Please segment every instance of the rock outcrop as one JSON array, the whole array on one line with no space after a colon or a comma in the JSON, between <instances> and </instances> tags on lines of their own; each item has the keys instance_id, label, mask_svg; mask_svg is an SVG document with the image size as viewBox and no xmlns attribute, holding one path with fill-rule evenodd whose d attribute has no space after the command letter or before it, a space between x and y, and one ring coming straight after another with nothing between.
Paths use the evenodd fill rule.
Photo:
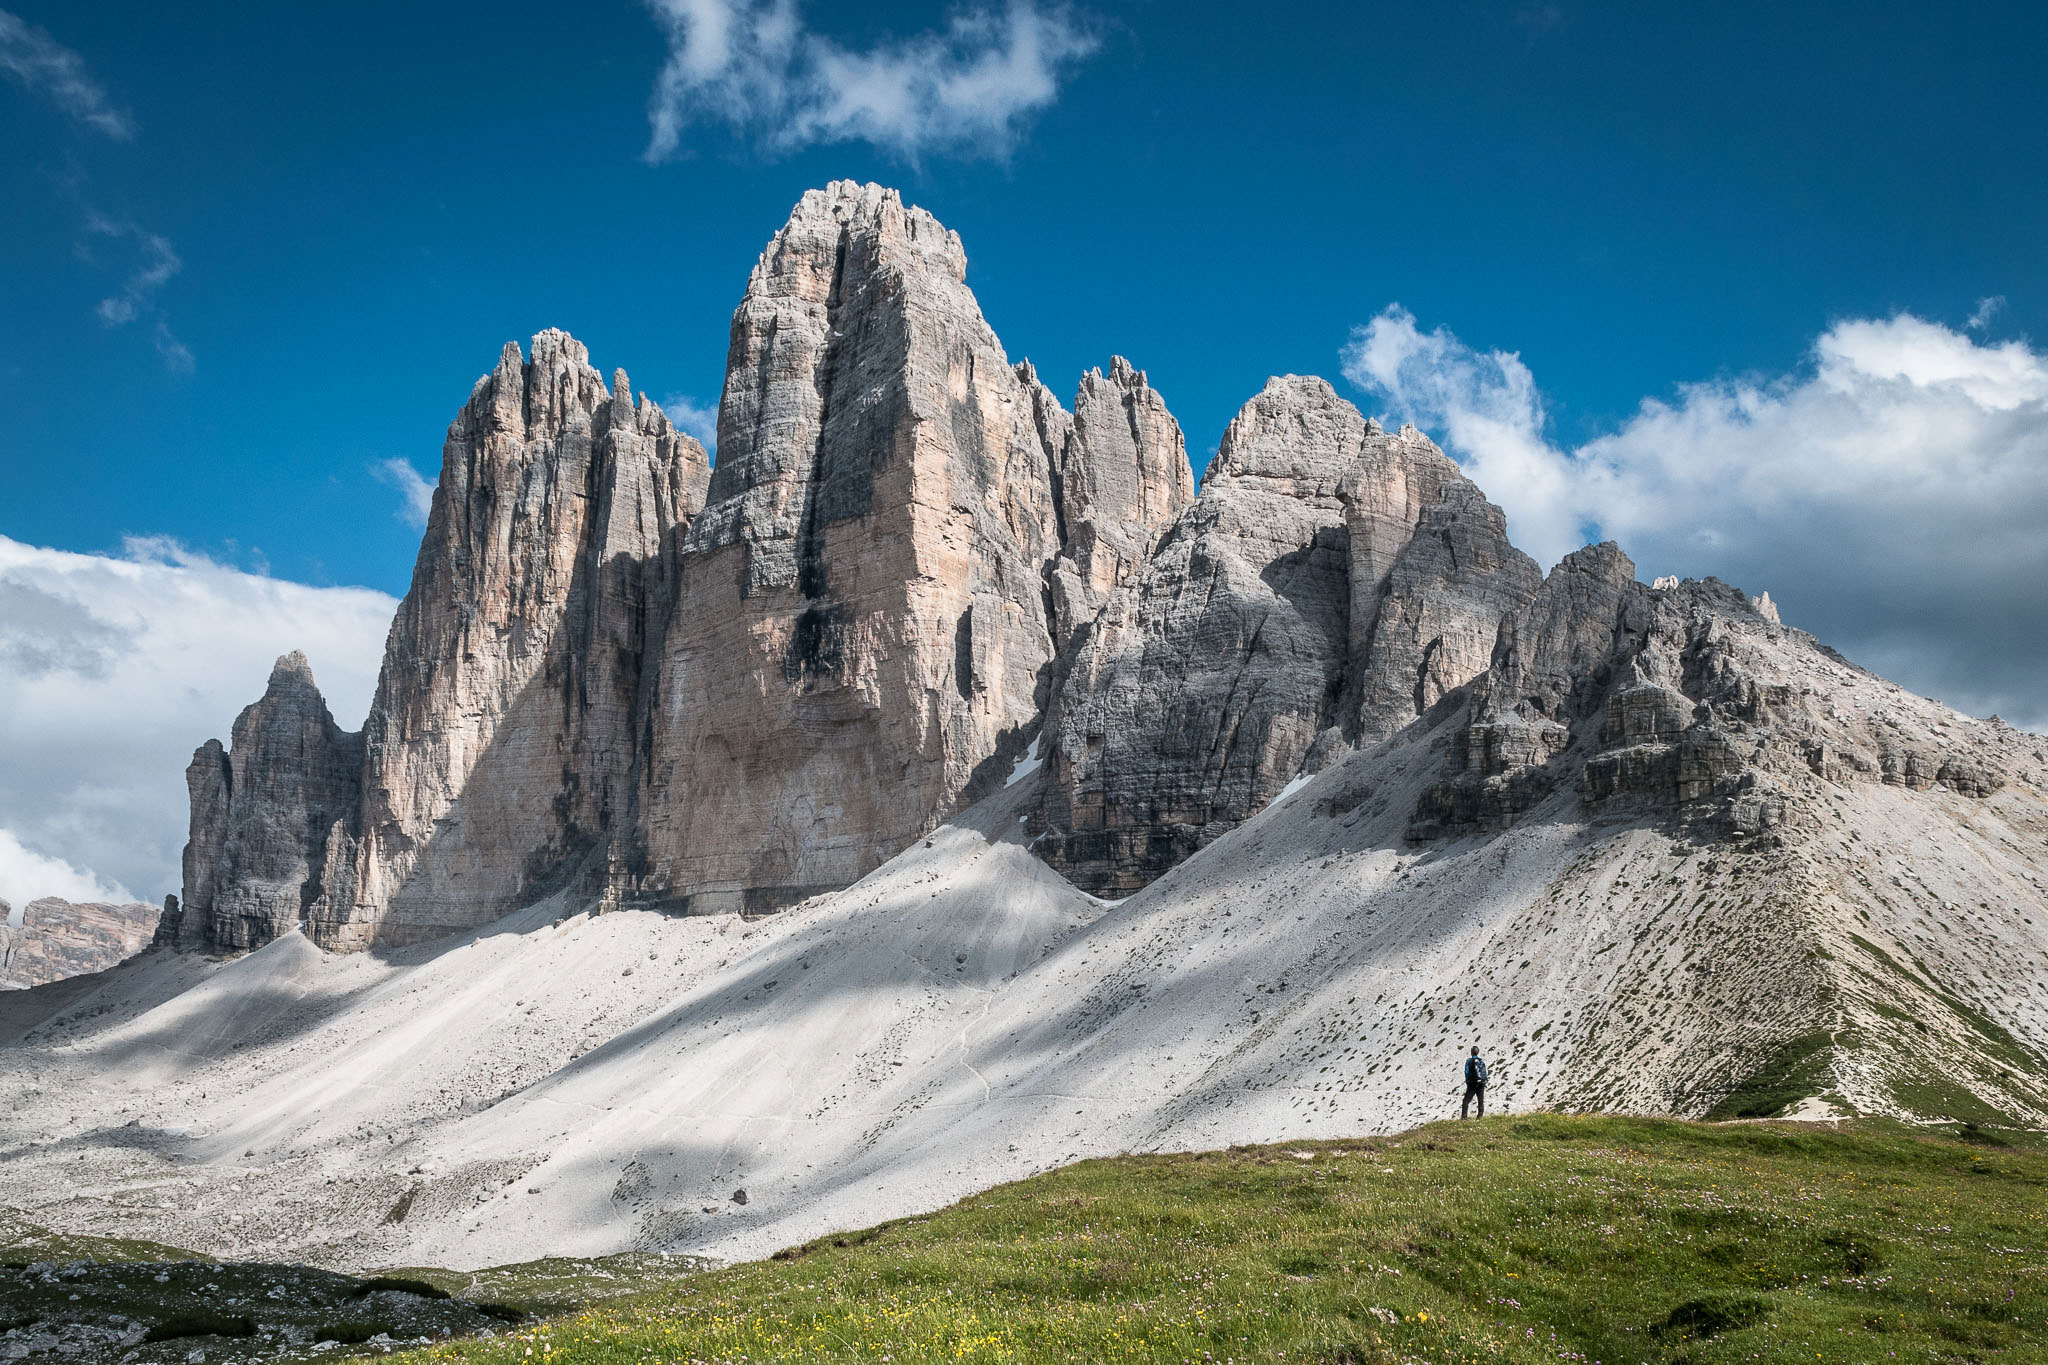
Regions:
<instances>
[{"instance_id":1,"label":"rock outcrop","mask_svg":"<svg viewBox=\"0 0 2048 1365\"><path fill-rule=\"evenodd\" d=\"M182 911L159 934L186 947L252 947L300 923L326 948L408 943L479 924L554 892L680 911L772 909L852 883L1003 783L1032 744L1047 769L1028 819L1039 855L1096 895L1129 895L1342 754L1421 727L1449 756L1408 825L1416 841L1505 828L1547 801L1602 819L1668 820L1718 835L1769 832L1800 783L1870 780L1988 795L2008 779L2004 750L1944 736L1934 722L1843 718L1812 698L1833 657L1779 621L1775 605L1712 582L1640 584L1618 548L1597 545L1567 558L1547 579L1508 541L1503 513L1414 427L1387 433L1316 377L1276 377L1236 415L1197 495L1181 430L1144 374L1120 356L1082 377L1070 413L1027 363L1012 364L969 290L960 238L882 187L842 182L805 195L755 265L731 322L717 468L618 372L608 388L578 342L554 330L507 348L450 427L432 514L362 736L336 730L300 662L187 772L192 812Z\"/></svg>"},{"instance_id":2,"label":"rock outcrop","mask_svg":"<svg viewBox=\"0 0 2048 1365\"><path fill-rule=\"evenodd\" d=\"M1048 794L1033 823L1041 854L1084 888L1101 895L1124 896L1251 815L1345 744L1398 729L1486 666L1499 617L1536 589L1539 570L1506 542L1504 519L1441 452L1411 427L1389 436L1318 378L1276 378L1231 422L1199 496L1172 524L1143 573L1110 595L1062 685L1047 723Z\"/></svg>"},{"instance_id":3,"label":"rock outcrop","mask_svg":"<svg viewBox=\"0 0 2048 1365\"><path fill-rule=\"evenodd\" d=\"M1346 692L1340 708L1351 742L1374 741L1404 726L1489 666L1500 620L1535 594L1544 577L1539 567L1508 541L1504 516L1443 452L1411 426L1371 443L1338 490L1345 509L1351 602Z\"/></svg>"},{"instance_id":4,"label":"rock outcrop","mask_svg":"<svg viewBox=\"0 0 2048 1365\"><path fill-rule=\"evenodd\" d=\"M1824 788L1872 781L1988 798L2008 781L2012 733L1991 722L1957 725L1949 712L1858 669L1803 632L1783 626L1766 596L1755 600L1716 579L1639 583L1629 558L1610 542L1577 551L1559 564L1532 600L1502 620L1489 669L1471 684L1452 727L1444 775L1421 799L1408 835L1415 841L1503 830L1539 808L1596 820L1644 819L1670 823L1699 837L1782 837L1787 827L1810 819Z\"/></svg>"},{"instance_id":5,"label":"rock outcrop","mask_svg":"<svg viewBox=\"0 0 2048 1365\"><path fill-rule=\"evenodd\" d=\"M264 696L238 715L227 750L211 739L196 752L186 778L192 799L190 838L185 851L185 910L179 926L180 946L243 949L258 946L299 925L323 895L331 841L345 840L358 804L362 765L361 737L336 726L303 654L295 652L276 661Z\"/></svg>"},{"instance_id":6,"label":"rock outcrop","mask_svg":"<svg viewBox=\"0 0 2048 1365\"><path fill-rule=\"evenodd\" d=\"M857 879L1000 779L1037 725L1056 645L1042 582L1061 546L1049 455L1035 421L1033 397L1008 360L965 283L966 257L958 237L890 191L846 182L806 194L759 260L734 317L711 494L676 558L677 590L654 709L636 889L650 901L693 907L771 908Z\"/></svg>"},{"instance_id":7,"label":"rock outcrop","mask_svg":"<svg viewBox=\"0 0 2048 1365\"><path fill-rule=\"evenodd\" d=\"M1000 781L1038 728L1061 650L1085 631L1106 594L1135 574L1194 486L1179 428L1143 375L1121 359L1083 378L1072 416L1003 351L965 284L966 257L957 236L881 187L842 183L806 195L761 258L733 320L718 470L619 374L608 391L577 341L542 332L527 357L510 345L451 426L432 514L360 743L361 795L298 849L305 864L252 873L225 855L236 819L237 750L203 749L188 776L194 817L181 944L244 947L301 920L323 947L405 943L482 922L561 887L679 908L770 907L852 881ZM216 907L254 897L272 909L230 932Z\"/></svg>"},{"instance_id":8,"label":"rock outcrop","mask_svg":"<svg viewBox=\"0 0 2048 1365\"><path fill-rule=\"evenodd\" d=\"M1164 529L1194 497L1194 481L1181 429L1145 376L1121 356L1114 356L1107 377L1098 368L1083 375L1070 418L1026 363L1018 373L1032 392L1035 421L1049 455L1063 550L1050 569L1053 621L1063 651L1091 625L1111 593L1143 569Z\"/></svg>"},{"instance_id":9,"label":"rock outcrop","mask_svg":"<svg viewBox=\"0 0 2048 1365\"><path fill-rule=\"evenodd\" d=\"M614 828L631 828L641 662L667 602L664 551L702 505L710 470L707 454L643 396L636 404L622 370L609 391L579 341L552 329L535 336L529 358L510 342L450 428L432 511L412 582L394 623L366 729L360 836L347 893L332 895L317 917L322 942L343 946L421 939L489 920L560 885L603 856Z\"/></svg>"},{"instance_id":10,"label":"rock outcrop","mask_svg":"<svg viewBox=\"0 0 2048 1365\"><path fill-rule=\"evenodd\" d=\"M48 896L25 904L20 926L10 925L7 903L0 900L0 990L25 989L111 968L148 947L158 923L158 910L146 904L75 903Z\"/></svg>"},{"instance_id":11,"label":"rock outcrop","mask_svg":"<svg viewBox=\"0 0 2048 1365\"><path fill-rule=\"evenodd\" d=\"M530 358L511 342L453 422L415 576L392 627L373 705L360 738L335 731L301 658L282 660L267 697L238 720L230 749L209 740L187 770L193 829L185 857L181 947L256 947L301 921L324 947L410 942L487 921L580 875L601 885L613 830L632 829L647 642L659 638L669 599L666 551L702 504L710 466L704 450L616 372L609 391L575 339L550 330L534 337Z\"/></svg>"}]
</instances>

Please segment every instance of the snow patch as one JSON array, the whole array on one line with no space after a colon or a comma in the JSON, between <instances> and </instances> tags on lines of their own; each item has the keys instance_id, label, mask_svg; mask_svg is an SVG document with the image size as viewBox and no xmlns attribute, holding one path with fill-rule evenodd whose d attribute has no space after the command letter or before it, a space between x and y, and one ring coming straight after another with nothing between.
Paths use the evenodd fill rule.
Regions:
<instances>
[{"instance_id":1,"label":"snow patch","mask_svg":"<svg viewBox=\"0 0 2048 1365\"><path fill-rule=\"evenodd\" d=\"M1005 783L1006 787L1014 786L1036 772L1042 765L1040 754L1042 735L1034 738L1027 752L1017 760Z\"/></svg>"},{"instance_id":2,"label":"snow patch","mask_svg":"<svg viewBox=\"0 0 2048 1365\"><path fill-rule=\"evenodd\" d=\"M1273 799L1268 808L1275 807L1286 801L1293 795L1314 781L1314 774L1303 773L1293 778Z\"/></svg>"}]
</instances>

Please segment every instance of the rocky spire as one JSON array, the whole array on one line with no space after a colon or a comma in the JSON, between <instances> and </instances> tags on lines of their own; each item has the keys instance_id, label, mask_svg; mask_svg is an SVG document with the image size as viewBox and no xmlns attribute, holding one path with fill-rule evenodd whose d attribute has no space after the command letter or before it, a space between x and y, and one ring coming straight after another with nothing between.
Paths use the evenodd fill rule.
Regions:
<instances>
[{"instance_id":1,"label":"rocky spire","mask_svg":"<svg viewBox=\"0 0 2048 1365\"><path fill-rule=\"evenodd\" d=\"M1509 544L1504 516L1446 455L1411 425L1392 435L1371 437L1340 489L1348 538L1350 602L1347 683L1342 712L1352 742L1374 741L1402 727L1490 665L1497 626L1504 615L1534 595L1542 581L1540 566Z\"/></svg>"},{"instance_id":2,"label":"rocky spire","mask_svg":"<svg viewBox=\"0 0 2048 1365\"><path fill-rule=\"evenodd\" d=\"M1033 402L965 285L966 257L957 236L882 187L843 182L806 194L760 258L734 316L710 501L683 544L674 613L664 646L643 809L645 895L692 905L772 906L855 880L999 780L1035 725L1055 644L1042 589L1044 568L1060 548L1047 451L1035 424Z\"/></svg>"},{"instance_id":3,"label":"rocky spire","mask_svg":"<svg viewBox=\"0 0 2048 1365\"><path fill-rule=\"evenodd\" d=\"M1230 423L1200 495L1178 516L1142 573L1111 594L1062 686L1046 726L1047 794L1033 825L1041 854L1085 889L1112 897L1134 890L1267 803L1295 774L1333 718L1346 656L1349 589L1344 512L1337 490L1373 427L1322 380L1289 376L1272 380Z\"/></svg>"},{"instance_id":4,"label":"rocky spire","mask_svg":"<svg viewBox=\"0 0 2048 1365\"><path fill-rule=\"evenodd\" d=\"M1535 591L1541 573L1506 542L1504 518L1441 452L1411 427L1390 437L1316 377L1276 377L1232 420L1198 498L1174 520L1145 569L1110 595L1055 698L1047 724L1048 790L1033 823L1040 852L1084 888L1106 895L1127 894L1260 809L1297 776L1314 771L1347 743L1378 738L1407 723L1488 666L1499 618Z\"/></svg>"},{"instance_id":5,"label":"rocky spire","mask_svg":"<svg viewBox=\"0 0 2048 1365\"><path fill-rule=\"evenodd\" d=\"M1047 412L1038 422L1049 452L1065 547L1051 574L1054 612L1062 643L1092 622L1111 592L1143 568L1161 532L1194 496L1194 483L1181 428L1141 372L1116 355L1106 377L1100 369L1088 371L1080 382L1071 419L1063 423ZM1035 403L1043 409L1051 396L1031 375Z\"/></svg>"},{"instance_id":6,"label":"rocky spire","mask_svg":"<svg viewBox=\"0 0 2048 1365\"><path fill-rule=\"evenodd\" d=\"M530 357L510 342L450 426L431 514L410 587L392 627L372 708L361 739L336 732L298 655L281 661L268 695L238 721L230 749L209 740L187 771L192 817L177 942L183 947L254 947L303 918L323 947L409 942L484 922L580 875L600 875L613 833L632 830L648 640L659 638L669 599L667 554L705 497L709 458L617 371L609 391L578 341L553 329L534 337Z\"/></svg>"},{"instance_id":7,"label":"rocky spire","mask_svg":"<svg viewBox=\"0 0 2048 1365\"><path fill-rule=\"evenodd\" d=\"M184 913L178 928L180 946L231 949L256 947L297 926L320 895L330 836L351 824L357 803L361 768L361 737L338 729L301 653L293 652L276 661L264 696L237 717L228 751L211 739L196 752L186 778L192 799L191 833L185 853Z\"/></svg>"},{"instance_id":8,"label":"rocky spire","mask_svg":"<svg viewBox=\"0 0 2048 1365\"><path fill-rule=\"evenodd\" d=\"M361 828L349 894L322 907L322 940L341 946L420 939L487 921L576 875L621 821L630 826L636 703L644 643L666 603L662 553L702 504L710 464L702 448L648 401L634 402L621 370L609 392L579 341L551 329L534 337L529 358L510 342L449 429L439 485L410 588L394 622L368 723Z\"/></svg>"}]
</instances>

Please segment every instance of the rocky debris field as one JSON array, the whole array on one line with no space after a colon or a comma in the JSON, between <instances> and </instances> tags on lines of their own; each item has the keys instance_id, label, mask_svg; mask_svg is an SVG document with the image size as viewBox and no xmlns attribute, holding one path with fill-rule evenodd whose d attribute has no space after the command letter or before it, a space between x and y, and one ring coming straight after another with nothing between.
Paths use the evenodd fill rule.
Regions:
<instances>
[{"instance_id":1,"label":"rocky debris field","mask_svg":"<svg viewBox=\"0 0 2048 1365\"><path fill-rule=\"evenodd\" d=\"M1569 785L1551 791L1503 831L1412 843L1406 831L1468 721L1461 712L1343 758L1121 903L1087 897L1033 856L1028 818L1042 775L1032 771L853 886L763 918L608 911L551 900L466 936L384 952L327 954L296 933L227 960L159 951L103 975L0 1000L0 1139L12 1203L64 1233L150 1238L236 1260L296 1261L361 1272L406 1265L470 1267L634 1251L742 1259L1093 1156L1399 1131L1456 1110L1464 1048L1482 1044L1495 1069L1490 1109L1890 1118L2018 1133L2048 1126L2047 805L2029 767L1989 796L1779 773L1787 818L1750 836L1704 835L1639 813L1593 820ZM1911 714L1884 684L1844 674L1831 705Z\"/></svg>"},{"instance_id":2,"label":"rocky debris field","mask_svg":"<svg viewBox=\"0 0 2048 1365\"><path fill-rule=\"evenodd\" d=\"M137 1365L193 1365L250 1360L317 1359L431 1343L451 1336L489 1333L525 1316L516 1310L464 1302L425 1282L388 1278L359 1278L297 1265L186 1260L135 1263L43 1262L0 1268L0 1360L60 1358L84 1363L133 1361Z\"/></svg>"}]
</instances>

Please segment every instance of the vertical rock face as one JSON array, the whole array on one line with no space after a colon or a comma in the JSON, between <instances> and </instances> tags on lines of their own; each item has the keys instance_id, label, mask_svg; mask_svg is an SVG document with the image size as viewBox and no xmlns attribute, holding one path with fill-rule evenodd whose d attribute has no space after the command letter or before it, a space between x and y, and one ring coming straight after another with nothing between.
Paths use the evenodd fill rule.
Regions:
<instances>
[{"instance_id":1,"label":"vertical rock face","mask_svg":"<svg viewBox=\"0 0 2048 1365\"><path fill-rule=\"evenodd\" d=\"M142 904L73 903L52 896L27 902L20 927L10 927L7 903L0 900L0 990L29 988L75 976L107 970L148 947L159 922L156 908Z\"/></svg>"},{"instance_id":2,"label":"vertical rock face","mask_svg":"<svg viewBox=\"0 0 2048 1365\"><path fill-rule=\"evenodd\" d=\"M1390 733L1487 666L1499 617L1533 593L1541 577L1534 564L1507 545L1503 517L1439 450L1409 427L1390 437L1317 378L1274 378L1229 427L1199 498L1176 519L1142 574L1110 596L1060 689L1048 721L1049 792L1033 823L1041 853L1087 890L1125 895L1254 813L1343 742Z\"/></svg>"},{"instance_id":3,"label":"vertical rock face","mask_svg":"<svg viewBox=\"0 0 2048 1365\"><path fill-rule=\"evenodd\" d=\"M197 749L186 771L189 807L189 835L182 856L183 910L176 925L169 930L170 946L191 950L211 946L210 917L220 871L220 853L226 836L230 789L230 769L226 751L218 739L209 739Z\"/></svg>"},{"instance_id":4,"label":"vertical rock face","mask_svg":"<svg viewBox=\"0 0 2048 1365\"><path fill-rule=\"evenodd\" d=\"M335 725L303 655L295 652L277 661L264 696L237 717L226 753L215 740L201 747L186 774L193 804L190 837L185 853L186 908L178 930L181 946L233 949L256 947L297 926L320 895L331 833L351 823L358 799L362 760L361 739Z\"/></svg>"},{"instance_id":5,"label":"vertical rock face","mask_svg":"<svg viewBox=\"0 0 2048 1365\"><path fill-rule=\"evenodd\" d=\"M1535 593L1544 579L1540 567L1508 542L1504 516L1445 454L1410 425L1395 435L1372 440L1340 489L1348 537L1350 600L1348 687L1344 709L1352 742L1374 741L1402 727L1490 665L1498 622Z\"/></svg>"},{"instance_id":6,"label":"vertical rock face","mask_svg":"<svg viewBox=\"0 0 2048 1365\"><path fill-rule=\"evenodd\" d=\"M1042 439L1050 455L1064 550L1051 572L1054 613L1062 644L1093 621L1110 594L1144 567L1162 531L1194 497L1194 482L1182 431L1142 372L1117 355L1107 377L1098 369L1083 375L1070 420L1027 369L1019 375L1040 391L1033 394Z\"/></svg>"},{"instance_id":7,"label":"vertical rock face","mask_svg":"<svg viewBox=\"0 0 2048 1365\"><path fill-rule=\"evenodd\" d=\"M1641 637L1647 594L1635 580L1635 564L1610 541L1571 553L1554 568L1534 598L1501 621L1489 671L1472 685L1464 725L1455 732L1445 778L1421 801L1410 835L1417 840L1473 828L1501 828L1549 794L1560 780L1555 761L1572 745L1574 728L1594 709L1612 673L1611 658L1630 635Z\"/></svg>"},{"instance_id":8,"label":"vertical rock face","mask_svg":"<svg viewBox=\"0 0 2048 1365\"><path fill-rule=\"evenodd\" d=\"M176 943L184 947L254 947L304 919L315 940L334 949L413 941L484 922L579 875L601 881L613 833L632 829L648 641L659 639L670 595L666 553L703 502L710 461L645 397L635 402L623 370L608 391L579 342L554 330L535 336L530 359L510 343L450 427L434 503L409 591L394 622L364 735L339 737L298 656L281 662L268 695L237 722L230 749L209 740L186 773L193 817Z\"/></svg>"},{"instance_id":9,"label":"vertical rock face","mask_svg":"<svg viewBox=\"0 0 2048 1365\"><path fill-rule=\"evenodd\" d=\"M193 760L184 915L164 934L187 946L249 947L301 920L329 948L411 942L482 923L563 887L685 908L772 908L855 880L1000 782L1035 734L1048 746L1049 792L1035 819L1046 856L1092 890L1128 892L1245 818L1343 744L1395 730L1489 666L1498 620L1537 589L1536 568L1507 544L1501 514L1412 427L1389 437L1319 379L1276 378L1233 421L1198 499L1180 428L1144 375L1121 357L1083 377L1070 414L1026 365L1012 366L967 287L960 239L889 190L845 182L806 194L760 258L732 320L717 469L617 372L608 388L578 342L555 330L507 347L451 425L429 524L361 738L285 740L293 701L274 694Z\"/></svg>"},{"instance_id":10,"label":"vertical rock face","mask_svg":"<svg viewBox=\"0 0 2048 1365\"><path fill-rule=\"evenodd\" d=\"M1199 497L1179 515L1141 575L1112 594L1073 664L1047 723L1048 795L1033 824L1040 854L1084 888L1103 895L1125 895L1256 811L1288 782L1332 717L1343 682L1349 596L1346 533L1338 488L1373 427L1320 379L1273 379L1229 426Z\"/></svg>"},{"instance_id":11,"label":"vertical rock face","mask_svg":"<svg viewBox=\"0 0 2048 1365\"><path fill-rule=\"evenodd\" d=\"M346 893L329 896L316 914L322 940L337 946L410 941L487 921L576 874L632 812L634 717L644 645L666 601L662 551L702 504L710 464L702 449L643 398L636 406L622 371L609 393L582 345L558 330L536 335L529 360L510 342L449 429L439 484L412 583L393 626L366 731L360 833Z\"/></svg>"},{"instance_id":12,"label":"vertical rock face","mask_svg":"<svg viewBox=\"0 0 2048 1365\"><path fill-rule=\"evenodd\" d=\"M684 542L652 725L639 878L647 896L692 905L775 906L862 876L1000 777L1036 722L1055 645L1042 583L1060 543L1048 455L1033 402L964 284L966 259L958 237L890 191L844 182L806 195L760 259L734 317L711 498Z\"/></svg>"}]
</instances>

